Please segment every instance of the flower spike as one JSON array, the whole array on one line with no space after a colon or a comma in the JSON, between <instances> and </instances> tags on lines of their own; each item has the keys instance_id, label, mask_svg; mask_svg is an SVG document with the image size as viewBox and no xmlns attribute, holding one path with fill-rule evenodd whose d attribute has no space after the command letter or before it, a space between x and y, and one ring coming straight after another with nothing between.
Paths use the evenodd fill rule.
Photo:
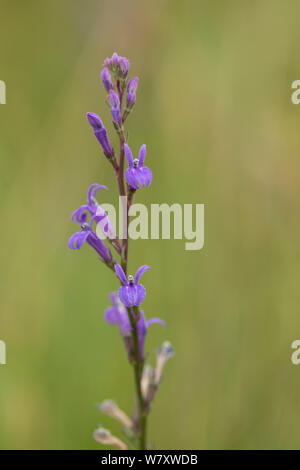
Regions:
<instances>
[{"instance_id":1,"label":"flower spike","mask_svg":"<svg viewBox=\"0 0 300 470\"><path fill-rule=\"evenodd\" d=\"M140 282L143 274L151 268L147 265L143 265L138 268L134 276L127 275L128 265L128 237L129 233L128 225L121 244L118 238L115 227L111 224L107 212L99 204L96 198L100 189L109 189L105 186L94 182L87 190L87 200L72 213L71 220L79 225L78 231L72 234L68 241L68 249L79 250L86 243L93 248L107 267L115 272L120 281L118 292L110 292L110 306L104 311L104 319L110 325L116 326L123 341L128 358L135 371L135 398L136 404L132 419L112 400L106 400L99 405L99 410L123 424L123 431L126 436L126 443L101 426L94 433L95 440L99 443L124 450L134 447L144 450L150 449L147 439L147 418L152 402L160 384L165 363L173 355L173 347L166 341L157 353L156 367L153 369L145 363L145 342L149 328L152 324L159 324L164 327L165 323L161 318L153 317L147 320L143 311L140 307L146 296L146 289ZM128 78L130 64L128 60L114 52L112 57L106 59L101 71L101 80L106 91L114 128L118 137L120 149L119 156L110 143L107 131L100 117L94 112L87 112L87 119L103 151L113 168L117 182L120 196L127 196L125 215L128 220L136 190L150 186L152 179L152 172L145 164L147 148L145 144L141 145L137 157L133 156L132 152L127 143L128 133L125 125L128 116L134 108L139 81L138 77ZM118 262L114 259L110 247L106 245L107 240L118 255ZM125 157L129 166L124 169Z\"/></svg>"}]
</instances>

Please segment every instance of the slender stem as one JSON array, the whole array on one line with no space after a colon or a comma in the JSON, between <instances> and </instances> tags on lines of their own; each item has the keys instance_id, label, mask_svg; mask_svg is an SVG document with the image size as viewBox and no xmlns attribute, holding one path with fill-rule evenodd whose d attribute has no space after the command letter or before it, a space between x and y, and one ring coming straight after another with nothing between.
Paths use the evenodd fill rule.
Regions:
<instances>
[{"instance_id":1,"label":"slender stem","mask_svg":"<svg viewBox=\"0 0 300 470\"><path fill-rule=\"evenodd\" d=\"M129 217L129 211L133 201L134 191L135 190L128 189L127 198L127 211L126 216L127 220L126 224L127 228L127 235L123 242L123 250L124 255L123 260L123 268L125 273L127 274L128 255L129 239L128 233Z\"/></svg>"},{"instance_id":2,"label":"slender stem","mask_svg":"<svg viewBox=\"0 0 300 470\"><path fill-rule=\"evenodd\" d=\"M132 329L132 333L134 345L134 354L135 360L133 365L134 371L137 400L139 423L139 430L140 450L146 450L146 420L145 405L141 387L141 382L143 367L143 362L140 360L139 353L138 335L136 323L137 323L137 315L139 315L138 309L134 307L135 311L135 316L132 312L130 308L127 309Z\"/></svg>"},{"instance_id":3,"label":"slender stem","mask_svg":"<svg viewBox=\"0 0 300 470\"><path fill-rule=\"evenodd\" d=\"M125 192L124 175L124 165L125 149L124 144L125 146L125 137L123 125L122 126L119 133L120 143L120 160L118 169L116 172L118 182L119 190L121 196L125 196Z\"/></svg>"},{"instance_id":4,"label":"slender stem","mask_svg":"<svg viewBox=\"0 0 300 470\"><path fill-rule=\"evenodd\" d=\"M140 449L145 450L147 446L146 443L146 420L145 405L142 393L141 382L143 367L143 363L140 359L139 350L137 324L139 312L137 308L135 314L128 308L128 315L131 323L134 346L134 361L133 365L138 408L139 428ZM125 145L126 141L123 122L121 125L119 133L118 131L120 142L120 160L118 170L116 173L119 187L119 192L121 196L125 196L124 171ZM128 195L126 211L127 227L127 232L123 241L121 259L121 264L127 276L128 254L128 232L129 210L132 203L134 192L129 190Z\"/></svg>"}]
</instances>

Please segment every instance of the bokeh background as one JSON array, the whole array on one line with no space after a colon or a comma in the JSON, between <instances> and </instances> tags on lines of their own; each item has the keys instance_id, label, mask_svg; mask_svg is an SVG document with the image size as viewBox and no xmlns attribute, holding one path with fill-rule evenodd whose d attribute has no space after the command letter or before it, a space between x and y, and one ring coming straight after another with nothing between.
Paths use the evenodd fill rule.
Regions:
<instances>
[{"instance_id":1,"label":"bokeh background","mask_svg":"<svg viewBox=\"0 0 300 470\"><path fill-rule=\"evenodd\" d=\"M7 344L7 365L0 367L0 445L2 449L97 449L91 434L99 423L118 434L118 426L96 410L94 403L112 397L130 414L133 407L133 379L117 329L107 325L102 317L111 290L119 286L88 246L77 252L68 251L67 241L75 228L69 218L72 211L85 201L87 186L96 181L110 186L105 202L115 201L116 185L111 171L84 116L87 111L99 112L111 133L112 129L100 76L102 60L116 51L131 60L131 76L140 76L137 106L128 121L131 146L135 152L144 141L148 146L147 162L154 172L152 187L138 193L137 202L205 203L205 246L200 252L185 252L183 241L137 241L130 245L130 272L146 262L152 269L143 279L148 292L144 307L147 317L160 315L167 323L166 330L154 325L147 340L148 359L153 365L155 348L165 339L171 340L177 353L168 364L165 378L151 414L149 435L154 447L166 449L300 448L299 368L291 363L291 342L300 337L299 296L300 263L299 180L299 107L291 103L291 82L300 78L300 58L299 1L194 0L120 1L78 0L25 1L0 0L0 79L7 83L7 104L0 106L1 131L0 148L1 283L0 338Z\"/></svg>"}]
</instances>

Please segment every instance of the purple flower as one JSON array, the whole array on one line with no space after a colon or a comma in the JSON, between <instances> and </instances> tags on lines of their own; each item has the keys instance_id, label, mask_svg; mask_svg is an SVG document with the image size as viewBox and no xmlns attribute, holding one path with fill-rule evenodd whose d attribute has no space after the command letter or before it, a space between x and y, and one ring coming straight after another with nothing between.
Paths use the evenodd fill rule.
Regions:
<instances>
[{"instance_id":1,"label":"purple flower","mask_svg":"<svg viewBox=\"0 0 300 470\"><path fill-rule=\"evenodd\" d=\"M144 313L141 309L140 312L140 318L137 324L138 342L139 348L139 352L140 360L143 361L144 359L144 344L147 333L148 327L153 324L158 323L162 325L162 326L166 326L165 322L159 318L153 317L155 318L152 318L147 321L145 319Z\"/></svg>"},{"instance_id":2,"label":"purple flower","mask_svg":"<svg viewBox=\"0 0 300 470\"><path fill-rule=\"evenodd\" d=\"M134 346L132 338L131 331L132 330L127 310L123 304L119 301L115 292L110 293L111 306L105 310L104 315L105 320L111 325L117 324L119 326L119 330L124 342L125 347L129 358L130 362L134 362Z\"/></svg>"},{"instance_id":3,"label":"purple flower","mask_svg":"<svg viewBox=\"0 0 300 470\"><path fill-rule=\"evenodd\" d=\"M144 286L138 283L141 276L145 271L150 269L150 267L146 265L141 266L137 271L134 280L132 275L128 276L128 282L122 268L119 264L115 264L115 269L116 273L123 285L119 289L119 297L121 301L124 305L128 307L139 306L143 301L145 297L146 293Z\"/></svg>"},{"instance_id":4,"label":"purple flower","mask_svg":"<svg viewBox=\"0 0 300 470\"><path fill-rule=\"evenodd\" d=\"M129 357L133 362L134 358L134 346L132 336L132 329L131 325L126 308L118 300L116 293L112 292L110 295L111 307L107 308L104 313L104 317L107 322L111 325L119 324L120 333L124 341L126 349L128 353ZM148 328L151 324L159 323L165 327L165 322L158 318L152 318L146 322L143 311L140 311L140 318L137 324L138 341L140 361L144 360L144 345L147 332Z\"/></svg>"},{"instance_id":5,"label":"purple flower","mask_svg":"<svg viewBox=\"0 0 300 470\"><path fill-rule=\"evenodd\" d=\"M142 187L147 187L151 184L152 178L152 174L151 170L147 167L143 166L146 154L146 144L142 145L139 152L139 158L134 160L129 146L125 143L125 153L128 163L129 167L126 171L125 176L126 174L126 179L130 187L136 190Z\"/></svg>"},{"instance_id":6,"label":"purple flower","mask_svg":"<svg viewBox=\"0 0 300 470\"><path fill-rule=\"evenodd\" d=\"M89 229L92 230L92 225L94 221L98 224L105 236L115 240L116 237L115 230L110 221L108 217L106 212L101 207L96 200L95 197L99 189L108 189L106 186L95 183L89 187L87 195L87 204L81 206L76 210L72 213L71 220L80 224L86 224L88 216L91 216L90 224L89 225Z\"/></svg>"},{"instance_id":7,"label":"purple flower","mask_svg":"<svg viewBox=\"0 0 300 470\"><path fill-rule=\"evenodd\" d=\"M81 224L82 231L74 233L70 238L68 242L69 249L80 249L85 241L91 246L95 249L95 251L99 254L101 259L105 261L112 262L111 256L107 248L102 240L98 237L96 233L89 229L88 224L85 223Z\"/></svg>"},{"instance_id":8,"label":"purple flower","mask_svg":"<svg viewBox=\"0 0 300 470\"><path fill-rule=\"evenodd\" d=\"M131 331L131 326L127 311L123 304L119 302L116 293L112 292L110 295L111 307L107 308L104 313L104 317L107 322L111 325L117 324L119 325L121 334L124 335Z\"/></svg>"},{"instance_id":9,"label":"purple flower","mask_svg":"<svg viewBox=\"0 0 300 470\"><path fill-rule=\"evenodd\" d=\"M120 102L119 98L117 94L114 90L110 90L109 93L109 101L111 108L111 112L113 120L114 121L118 123L120 126Z\"/></svg>"},{"instance_id":10,"label":"purple flower","mask_svg":"<svg viewBox=\"0 0 300 470\"><path fill-rule=\"evenodd\" d=\"M112 156L113 152L112 148L107 135L107 132L99 116L95 113L90 112L88 113L87 114L87 118L94 131L94 133L101 146L106 157L109 158Z\"/></svg>"},{"instance_id":11,"label":"purple flower","mask_svg":"<svg viewBox=\"0 0 300 470\"><path fill-rule=\"evenodd\" d=\"M111 76L108 68L106 67L102 70L101 75L101 79L104 85L104 86L109 93L110 88L111 89L113 89L113 84L111 80Z\"/></svg>"},{"instance_id":12,"label":"purple flower","mask_svg":"<svg viewBox=\"0 0 300 470\"><path fill-rule=\"evenodd\" d=\"M139 81L138 77L134 77L128 82L127 89L127 105L129 108L133 106L135 102L136 98L136 92L138 85L138 81Z\"/></svg>"}]
</instances>

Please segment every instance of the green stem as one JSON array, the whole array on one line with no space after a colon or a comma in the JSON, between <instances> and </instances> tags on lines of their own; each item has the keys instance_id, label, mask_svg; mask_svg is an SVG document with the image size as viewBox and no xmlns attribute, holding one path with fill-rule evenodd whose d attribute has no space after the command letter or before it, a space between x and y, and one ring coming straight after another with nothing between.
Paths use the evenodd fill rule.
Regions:
<instances>
[{"instance_id":1,"label":"green stem","mask_svg":"<svg viewBox=\"0 0 300 470\"><path fill-rule=\"evenodd\" d=\"M140 359L139 354L138 335L137 328L137 323L136 319L139 314L138 308L134 306L135 315L135 319L131 311L128 307L128 312L131 324L132 329L132 333L134 345L134 351L135 361L133 365L134 371L136 392L137 398L138 411L139 421L139 432L140 450L146 450L146 432L147 416L145 410L145 405L141 387L141 381L143 369L143 363Z\"/></svg>"}]
</instances>

